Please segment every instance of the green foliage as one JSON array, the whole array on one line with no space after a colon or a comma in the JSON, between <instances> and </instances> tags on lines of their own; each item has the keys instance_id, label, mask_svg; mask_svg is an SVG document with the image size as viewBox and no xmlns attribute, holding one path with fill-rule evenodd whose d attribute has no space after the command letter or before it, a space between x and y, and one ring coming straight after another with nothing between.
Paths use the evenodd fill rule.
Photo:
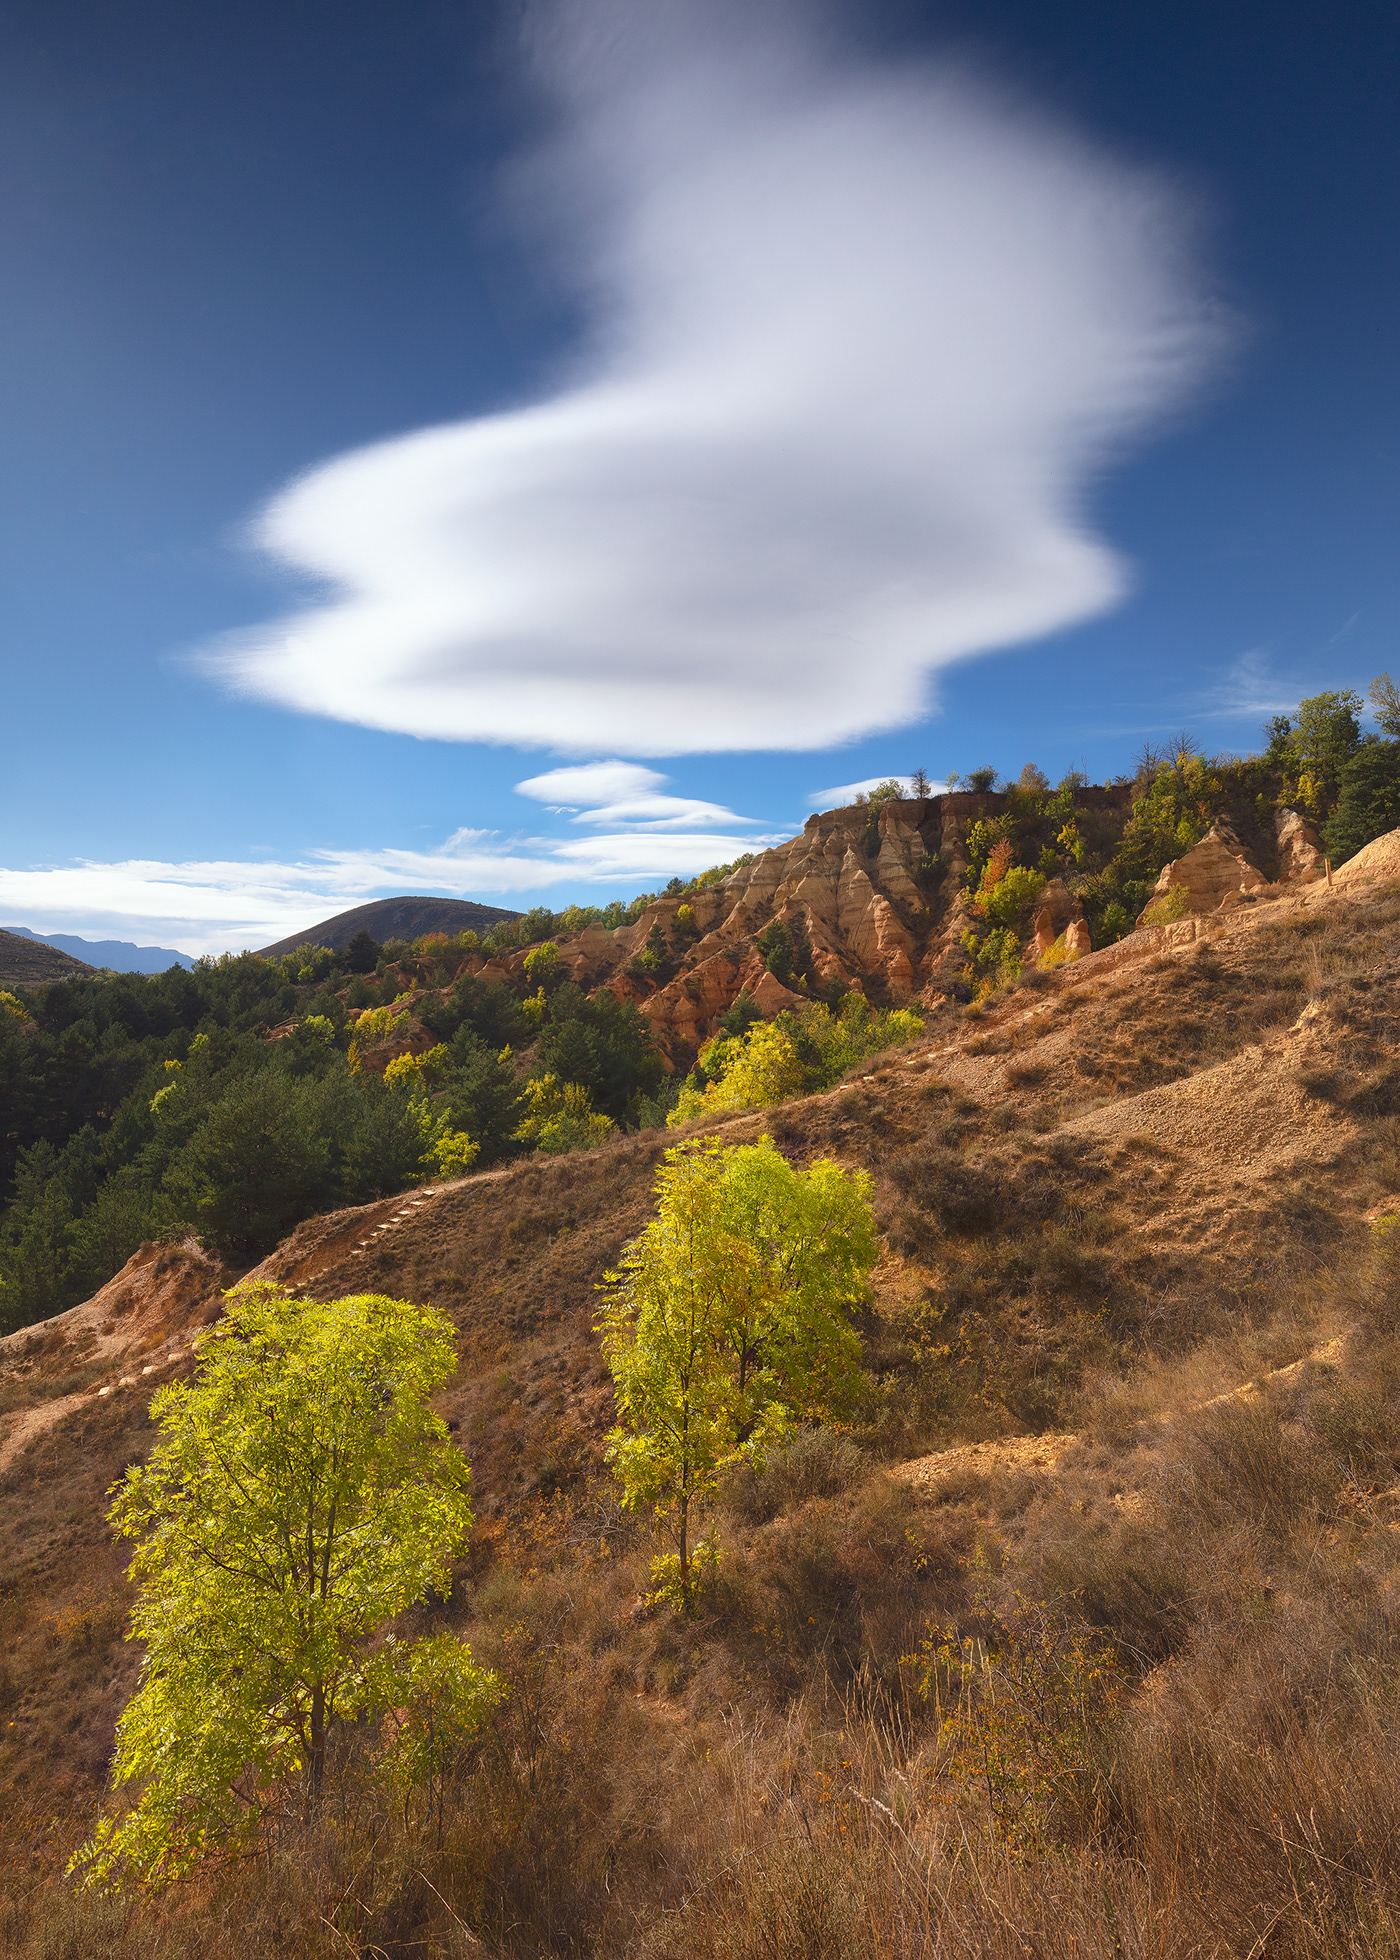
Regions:
<instances>
[{"instance_id":1,"label":"green foliage","mask_svg":"<svg viewBox=\"0 0 1400 1960\"><path fill-rule=\"evenodd\" d=\"M460 975L446 999L429 997L418 1004L418 1017L439 1040L449 1041L464 1028L494 1050L520 1042L529 1030L515 991L503 980L484 980L466 973Z\"/></svg>"},{"instance_id":2,"label":"green foliage","mask_svg":"<svg viewBox=\"0 0 1400 1960\"><path fill-rule=\"evenodd\" d=\"M344 961L346 970L353 975L367 975L375 970L380 956L380 948L366 928L361 928L354 935L345 950Z\"/></svg>"},{"instance_id":3,"label":"green foliage","mask_svg":"<svg viewBox=\"0 0 1400 1960\"><path fill-rule=\"evenodd\" d=\"M556 930L556 916L548 907L534 907L515 924L514 935L516 943L522 946L535 945L549 940Z\"/></svg>"},{"instance_id":4,"label":"green foliage","mask_svg":"<svg viewBox=\"0 0 1400 1960\"><path fill-rule=\"evenodd\" d=\"M691 889L699 891L709 889L722 883L724 879L753 862L754 853L744 853L728 864L722 864L711 867L691 881Z\"/></svg>"},{"instance_id":5,"label":"green foliage","mask_svg":"<svg viewBox=\"0 0 1400 1960\"><path fill-rule=\"evenodd\" d=\"M551 940L546 940L526 955L523 965L526 978L531 986L544 988L554 981L558 973L560 964L558 946Z\"/></svg>"},{"instance_id":6,"label":"green foliage","mask_svg":"<svg viewBox=\"0 0 1400 1960\"><path fill-rule=\"evenodd\" d=\"M436 1147L447 1132L469 1129L446 1108L428 1110L422 1099L422 1063L407 1063L413 1079L387 1085L371 1074L352 1074L346 1057L317 1030L274 1043L213 1028L190 1041L185 1056L151 1060L101 1127L85 1122L59 1147L42 1138L19 1149L13 1199L0 1226L0 1328L10 1331L87 1297L114 1274L144 1239L193 1230L228 1254L260 1258L297 1222L316 1211L388 1195L440 1165Z\"/></svg>"},{"instance_id":7,"label":"green foliage","mask_svg":"<svg viewBox=\"0 0 1400 1960\"><path fill-rule=\"evenodd\" d=\"M1123 1674L1111 1647L1083 1626L1061 1601L1036 1601L1017 1594L1013 1606L1002 1615L993 1610L985 1562L974 1561L974 1597L987 1631L985 1638L959 1637L954 1628L930 1629L917 1657L920 1691L939 1713L940 1772L986 1806L995 1834L1018 1855L1049 1847L1058 1810L1077 1795L1094 1768L1094 1736L1114 1718L1122 1696Z\"/></svg>"},{"instance_id":8,"label":"green foliage","mask_svg":"<svg viewBox=\"0 0 1400 1960\"><path fill-rule=\"evenodd\" d=\"M405 1054L392 1060L384 1070L383 1081L385 1088L402 1091L408 1098L408 1109L421 1141L420 1164L424 1170L432 1169L439 1177L452 1178L464 1175L475 1163L481 1148L465 1131L453 1127L451 1117L440 1096L435 1102L433 1092L442 1088L452 1065L447 1047L441 1044L420 1055Z\"/></svg>"},{"instance_id":9,"label":"green foliage","mask_svg":"<svg viewBox=\"0 0 1400 1960\"><path fill-rule=\"evenodd\" d=\"M427 1151L440 1178L453 1179L466 1175L474 1165L480 1153L480 1146L464 1132L454 1130L444 1124L436 1130Z\"/></svg>"},{"instance_id":10,"label":"green foliage","mask_svg":"<svg viewBox=\"0 0 1400 1960\"><path fill-rule=\"evenodd\" d=\"M667 1122L674 1127L703 1115L747 1108L767 1107L803 1093L805 1077L791 1026L782 1024L789 1018L782 1016L772 1021L756 1023L744 1037L716 1037L702 1046L694 1075L684 1086Z\"/></svg>"},{"instance_id":11,"label":"green foliage","mask_svg":"<svg viewBox=\"0 0 1400 1960\"><path fill-rule=\"evenodd\" d=\"M811 946L801 925L791 927L782 921L774 919L758 937L758 946L764 957L766 969L787 987L802 986L810 979L812 967Z\"/></svg>"},{"instance_id":12,"label":"green foliage","mask_svg":"<svg viewBox=\"0 0 1400 1960\"><path fill-rule=\"evenodd\" d=\"M589 999L575 983L565 982L553 994L538 1045L539 1070L584 1087L596 1108L617 1123L628 1121L639 1098L654 1094L664 1071L646 1020L633 1001L622 1001L604 989Z\"/></svg>"},{"instance_id":13,"label":"green foliage","mask_svg":"<svg viewBox=\"0 0 1400 1960\"><path fill-rule=\"evenodd\" d=\"M1400 691L1387 671L1379 676L1370 683L1368 694L1375 718L1383 733L1393 740L1400 739Z\"/></svg>"},{"instance_id":14,"label":"green foliage","mask_svg":"<svg viewBox=\"0 0 1400 1960\"><path fill-rule=\"evenodd\" d=\"M608 1116L594 1111L587 1087L577 1082L561 1081L549 1072L526 1082L523 1093L524 1115L515 1132L515 1137L547 1154L560 1154L595 1147L613 1133L615 1126Z\"/></svg>"},{"instance_id":15,"label":"green foliage","mask_svg":"<svg viewBox=\"0 0 1400 1960\"><path fill-rule=\"evenodd\" d=\"M650 980L661 986L674 973L676 963L671 954L665 932L659 920L654 920L650 928L642 951L631 960L628 971L635 977Z\"/></svg>"},{"instance_id":16,"label":"green foliage","mask_svg":"<svg viewBox=\"0 0 1400 1960\"><path fill-rule=\"evenodd\" d=\"M433 1309L369 1295L323 1304L296 1300L267 1284L231 1295L227 1316L206 1344L195 1381L160 1389L151 1408L160 1435L148 1464L132 1467L115 1492L110 1521L137 1544L131 1568L139 1590L130 1635L145 1646L140 1685L119 1721L112 1782L139 1792L127 1814L105 1819L75 1860L90 1884L161 1883L185 1874L212 1850L255 1846L278 1816L320 1805L336 1734L357 1717L395 1716L384 1769L419 1777L444 1722L466 1733L499 1696L499 1684L455 1641L371 1644L392 1618L433 1591L447 1592L449 1561L463 1549L471 1524L467 1466L427 1401L456 1366L452 1327Z\"/></svg>"},{"instance_id":17,"label":"green foliage","mask_svg":"<svg viewBox=\"0 0 1400 1960\"><path fill-rule=\"evenodd\" d=\"M1190 913L1190 896L1185 886L1174 886L1148 906L1142 916L1142 924L1147 927L1159 927L1182 919Z\"/></svg>"},{"instance_id":18,"label":"green foliage","mask_svg":"<svg viewBox=\"0 0 1400 1960\"><path fill-rule=\"evenodd\" d=\"M801 1420L849 1411L859 1390L858 1345L846 1311L861 1296L877 1253L867 1177L824 1161L797 1170L765 1136L756 1147L682 1146L668 1151L657 1184L658 1216L626 1250L610 1285L598 1328L612 1373L620 1423L609 1437L608 1454L630 1507L646 1507L675 1542L675 1557L657 1562L657 1589L690 1606L697 1527L722 1472L744 1458L758 1461Z\"/></svg>"},{"instance_id":19,"label":"green foliage","mask_svg":"<svg viewBox=\"0 0 1400 1960\"><path fill-rule=\"evenodd\" d=\"M847 993L837 1014L821 1003L807 1003L794 1014L782 1013L769 1022L759 1021L742 1034L715 1036L701 1048L695 1071L683 1087L668 1121L674 1126L714 1112L767 1106L832 1085L849 1069L876 1052L905 1044L922 1033L923 1020L910 1010L874 1010L862 994Z\"/></svg>"},{"instance_id":20,"label":"green foliage","mask_svg":"<svg viewBox=\"0 0 1400 1960\"><path fill-rule=\"evenodd\" d=\"M720 1026L725 1034L740 1038L754 1025L762 1020L762 1011L746 987L726 1011L718 1017Z\"/></svg>"},{"instance_id":21,"label":"green foliage","mask_svg":"<svg viewBox=\"0 0 1400 1960\"><path fill-rule=\"evenodd\" d=\"M999 927L980 935L971 929L962 935L961 944L971 963L969 971L979 976L976 998L984 999L997 988L1011 983L1022 973L1021 936L1013 927Z\"/></svg>"},{"instance_id":22,"label":"green foliage","mask_svg":"<svg viewBox=\"0 0 1400 1960\"><path fill-rule=\"evenodd\" d=\"M995 883L988 886L985 881L976 901L978 911L996 927L1014 927L1028 922L1031 909L1045 887L1046 878L1043 872L1026 867L1013 865Z\"/></svg>"},{"instance_id":23,"label":"green foliage","mask_svg":"<svg viewBox=\"0 0 1400 1960\"><path fill-rule=\"evenodd\" d=\"M1362 743L1340 769L1338 806L1323 832L1324 847L1334 863L1344 863L1372 839L1400 826L1400 740L1379 741L1372 739Z\"/></svg>"},{"instance_id":24,"label":"green foliage","mask_svg":"<svg viewBox=\"0 0 1400 1960\"><path fill-rule=\"evenodd\" d=\"M469 1027L463 1026L449 1045L449 1064L439 1102L454 1130L467 1133L478 1142L483 1167L519 1154L522 1146L515 1136L523 1108L522 1089L508 1060L481 1040Z\"/></svg>"},{"instance_id":25,"label":"green foliage","mask_svg":"<svg viewBox=\"0 0 1400 1960\"><path fill-rule=\"evenodd\" d=\"M324 1205L332 1182L329 1173L332 1142L321 1119L319 1084L271 1071L260 1071L241 1078L198 1119L180 1159L176 1186L198 1228L214 1243L230 1251L255 1255L270 1248L302 1217ZM162 1107L160 1120L179 1120Z\"/></svg>"},{"instance_id":26,"label":"green foliage","mask_svg":"<svg viewBox=\"0 0 1400 1960\"><path fill-rule=\"evenodd\" d=\"M1364 708L1362 698L1352 689L1325 690L1300 702L1293 725L1291 747L1298 762L1312 773L1320 773L1333 782L1359 744L1361 737L1359 717Z\"/></svg>"},{"instance_id":27,"label":"green foliage","mask_svg":"<svg viewBox=\"0 0 1400 1960\"><path fill-rule=\"evenodd\" d=\"M368 1046L392 1040L399 1034L410 1018L409 1009L396 1001L393 1005L387 1005L362 1011L356 1019L349 1052L351 1068L357 1070L363 1066L363 1053Z\"/></svg>"},{"instance_id":28,"label":"green foliage","mask_svg":"<svg viewBox=\"0 0 1400 1960\"><path fill-rule=\"evenodd\" d=\"M898 779L890 778L884 780L868 791L858 792L855 798L855 806L860 807L869 806L876 815L887 801L902 799L905 795L905 787Z\"/></svg>"},{"instance_id":29,"label":"green foliage","mask_svg":"<svg viewBox=\"0 0 1400 1960\"><path fill-rule=\"evenodd\" d=\"M445 1044L440 1044L419 1055L407 1053L395 1058L385 1067L382 1078L386 1086L405 1086L412 1092L423 1094L440 1087L449 1064L449 1052Z\"/></svg>"}]
</instances>

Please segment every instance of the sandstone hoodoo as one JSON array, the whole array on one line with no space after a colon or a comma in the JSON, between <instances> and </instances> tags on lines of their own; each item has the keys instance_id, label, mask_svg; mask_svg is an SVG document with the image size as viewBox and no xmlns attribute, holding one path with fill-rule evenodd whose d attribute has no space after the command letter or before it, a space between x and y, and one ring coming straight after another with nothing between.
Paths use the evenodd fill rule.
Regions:
<instances>
[{"instance_id":1,"label":"sandstone hoodoo","mask_svg":"<svg viewBox=\"0 0 1400 1960\"><path fill-rule=\"evenodd\" d=\"M630 925L610 931L592 928L559 943L561 971L586 989L602 986L636 1002L669 1057L677 1063L717 1029L719 1018L746 995L765 1017L843 985L889 1006L966 992L969 830L1006 822L1015 794L987 790L857 804L811 817L797 837L752 858L715 885L660 896ZM1057 878L1045 886L1031 941L1041 938L1041 912L1056 925L1042 952L1065 932L1071 957L1089 951L1091 940L1083 907ZM1128 791L1080 789L1087 809L1106 815L1116 832L1129 805ZM473 964L480 977L520 979L526 953L509 950ZM638 971L639 958L659 934L666 953L658 973Z\"/></svg>"},{"instance_id":2,"label":"sandstone hoodoo","mask_svg":"<svg viewBox=\"0 0 1400 1960\"><path fill-rule=\"evenodd\" d=\"M1326 866L1319 834L1315 826L1296 809L1285 807L1276 812L1275 823L1278 851L1278 877L1280 882L1290 882L1322 875Z\"/></svg>"},{"instance_id":3,"label":"sandstone hoodoo","mask_svg":"<svg viewBox=\"0 0 1400 1960\"><path fill-rule=\"evenodd\" d=\"M1081 902L1070 894L1062 879L1055 877L1045 886L1033 916L1031 940L1026 950L1025 959L1028 964L1044 958L1063 936L1067 958L1077 958L1091 950L1090 934Z\"/></svg>"},{"instance_id":4,"label":"sandstone hoodoo","mask_svg":"<svg viewBox=\"0 0 1400 1960\"><path fill-rule=\"evenodd\" d=\"M1152 909L1179 892L1189 912L1199 913L1217 910L1223 901L1235 894L1260 890L1270 882L1245 854L1237 836L1227 825L1217 822L1196 846L1163 868L1141 922L1152 923Z\"/></svg>"}]
</instances>

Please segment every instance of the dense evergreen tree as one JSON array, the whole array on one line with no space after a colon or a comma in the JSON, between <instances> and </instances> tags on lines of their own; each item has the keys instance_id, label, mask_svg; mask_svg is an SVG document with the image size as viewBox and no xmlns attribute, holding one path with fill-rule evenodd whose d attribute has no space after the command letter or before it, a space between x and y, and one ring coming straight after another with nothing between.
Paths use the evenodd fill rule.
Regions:
<instances>
[{"instance_id":1,"label":"dense evergreen tree","mask_svg":"<svg viewBox=\"0 0 1400 1960\"><path fill-rule=\"evenodd\" d=\"M1339 805L1324 831L1324 845L1335 864L1344 862L1374 838L1400 825L1400 740L1365 741L1341 768Z\"/></svg>"}]
</instances>

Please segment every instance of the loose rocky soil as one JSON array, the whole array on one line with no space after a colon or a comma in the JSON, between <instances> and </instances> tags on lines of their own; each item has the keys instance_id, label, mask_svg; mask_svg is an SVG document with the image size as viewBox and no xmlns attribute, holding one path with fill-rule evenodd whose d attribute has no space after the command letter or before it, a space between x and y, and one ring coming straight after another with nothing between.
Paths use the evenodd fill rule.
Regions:
<instances>
[{"instance_id":1,"label":"loose rocky soil","mask_svg":"<svg viewBox=\"0 0 1400 1960\"><path fill-rule=\"evenodd\" d=\"M1400 1186L1400 1093L1400 851L1385 839L1352 876L1144 934L1016 992L973 1019L945 1003L914 1048L885 1055L820 1097L702 1127L735 1143L769 1131L799 1161L823 1154L872 1172L887 1248L861 1328L881 1399L867 1445L897 1467L915 1502L934 1506L956 1479L992 1468L1041 1476L1084 1447L1067 1421L1086 1375L1225 1336L1269 1273L1364 1233ZM606 1501L600 1449L614 1411L594 1328L598 1283L650 1214L656 1165L676 1133L650 1132L564 1159L536 1160L307 1222L255 1271L320 1299L365 1290L432 1301L458 1328L461 1366L441 1405L473 1465L479 1562L545 1543L557 1520ZM132 1654L123 1646L124 1560L103 1525L104 1492L152 1440L145 1410L152 1388L188 1372L234 1278L192 1243L144 1247L93 1301L0 1343L0 1692L0 1791L12 1808L101 1788L114 1718L132 1683ZM1303 1330L1285 1368L1321 1345L1318 1330Z\"/></svg>"}]
</instances>

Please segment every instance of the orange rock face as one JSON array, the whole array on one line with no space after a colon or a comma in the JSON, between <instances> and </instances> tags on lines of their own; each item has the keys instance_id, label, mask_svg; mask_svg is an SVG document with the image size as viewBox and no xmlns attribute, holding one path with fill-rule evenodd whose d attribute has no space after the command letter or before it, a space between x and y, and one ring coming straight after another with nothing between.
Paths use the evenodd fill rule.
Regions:
<instances>
[{"instance_id":1,"label":"orange rock face","mask_svg":"<svg viewBox=\"0 0 1400 1960\"><path fill-rule=\"evenodd\" d=\"M1193 849L1164 867L1139 923L1146 920L1152 905L1179 889L1185 894L1190 912L1197 914L1217 910L1227 896L1260 889L1269 883L1262 871L1248 859L1237 837L1225 825L1216 824Z\"/></svg>"},{"instance_id":2,"label":"orange rock face","mask_svg":"<svg viewBox=\"0 0 1400 1960\"><path fill-rule=\"evenodd\" d=\"M810 995L768 971L760 937L775 920L811 949L811 991L821 991L837 981L883 1005L945 997L949 960L960 962L959 944L967 925L967 829L978 819L998 815L1007 801L1002 794L968 792L839 809L810 817L800 834L756 856L715 887L656 898L632 924L611 931L595 926L558 943L561 972L589 992L602 987L635 1004L650 1023L669 1066L688 1066L697 1046L716 1032L720 1018L747 989L765 1016L800 1005ZM1089 949L1082 910L1057 879L1047 886L1036 914L1032 944L1042 953L1063 933L1073 936L1073 951ZM525 949L510 949L474 965L481 978L524 980ZM628 970L658 927L666 950L658 979ZM1109 803L1118 792L1088 792Z\"/></svg>"},{"instance_id":3,"label":"orange rock face","mask_svg":"<svg viewBox=\"0 0 1400 1960\"><path fill-rule=\"evenodd\" d=\"M1027 965L1043 958L1063 933L1073 957L1089 949L1089 937L1082 907L1070 894L1061 879L1055 877L1046 884L1033 916L1032 935L1024 956ZM1074 940L1071 946L1069 935L1074 928Z\"/></svg>"},{"instance_id":4,"label":"orange rock face","mask_svg":"<svg viewBox=\"0 0 1400 1960\"><path fill-rule=\"evenodd\" d=\"M758 938L775 919L811 947L813 976L819 987L836 980L894 1004L917 993L921 943L954 894L959 878L949 867L949 848L960 846L966 830L965 802L976 812L997 798L945 798L888 802L875 815L859 805L812 817L798 836L764 853L709 890L659 898L631 925L608 933L595 927L559 945L561 964L581 986L606 986L620 998L634 1000L677 1063L714 1032L720 1017L746 989L767 1017L808 997L768 971ZM626 970L659 924L675 971L659 986ZM523 952L491 962L513 973L523 968ZM682 903L692 911L689 931L681 929L677 916Z\"/></svg>"}]
</instances>

